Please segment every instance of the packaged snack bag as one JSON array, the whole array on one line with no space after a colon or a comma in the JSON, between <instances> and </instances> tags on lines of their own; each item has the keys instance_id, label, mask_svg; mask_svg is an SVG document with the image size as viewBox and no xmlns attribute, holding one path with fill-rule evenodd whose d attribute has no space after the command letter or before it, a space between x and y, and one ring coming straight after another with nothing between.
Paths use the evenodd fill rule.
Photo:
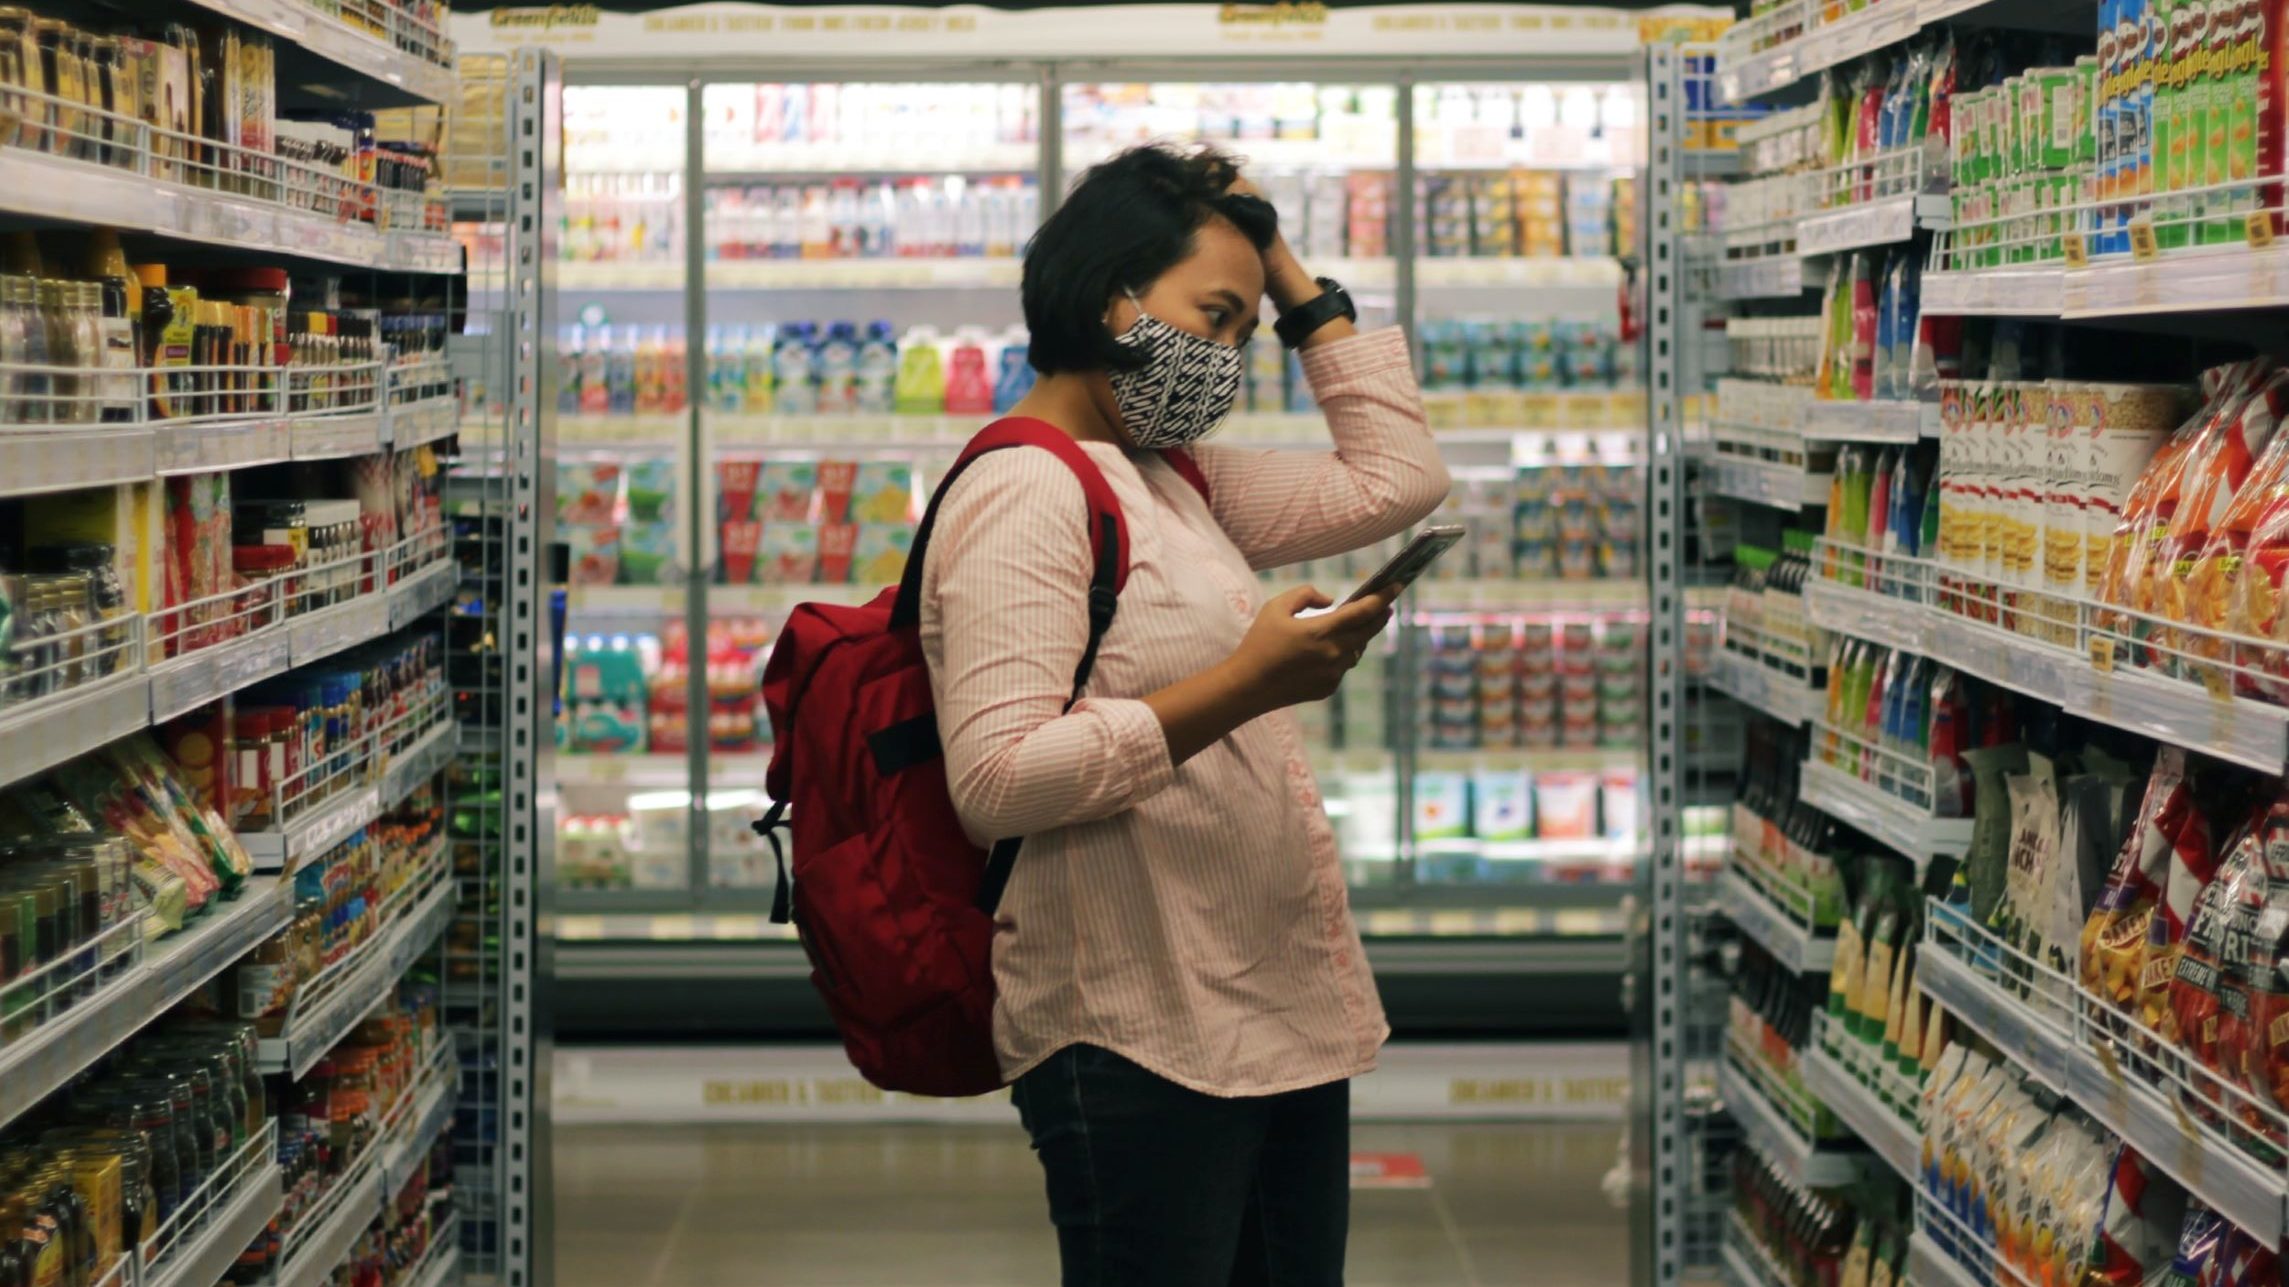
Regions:
<instances>
[{"instance_id":1,"label":"packaged snack bag","mask_svg":"<svg viewBox=\"0 0 2289 1287\"><path fill-rule=\"evenodd\" d=\"M2283 409L2289 408L2289 369L2276 369L2258 384L2209 438L2206 451L2188 466L2189 482L2181 487L2183 498L2161 547L2160 575L2164 578L2156 590L2156 610L2175 621L2197 621L2189 583L2197 563L2213 544L2213 533L2229 548L2236 544L2227 527L2236 496L2253 480L2262 492L2267 483L2259 467L2266 464L2277 477L2285 464L2270 460ZM2225 601L2223 593L2216 595L2213 620L2223 621ZM2244 533L2255 516L2244 512Z\"/></svg>"},{"instance_id":2,"label":"packaged snack bag","mask_svg":"<svg viewBox=\"0 0 2289 1287\"><path fill-rule=\"evenodd\" d=\"M2169 1003L2169 990L2197 897L2216 875L2219 849L2214 843L2207 817L2199 808L2190 809L2173 836L2166 880L2148 922L2143 956L2138 974L2138 1015L2144 1026L2168 1045L2179 1041Z\"/></svg>"},{"instance_id":3,"label":"packaged snack bag","mask_svg":"<svg viewBox=\"0 0 2289 1287\"><path fill-rule=\"evenodd\" d=\"M2165 502L2173 509L2186 458L2249 375L2248 364L2230 364L2205 370L2198 379L2199 401L2154 450L2123 493L2113 512L2114 524L2102 537L2098 530L2108 516L2099 494L2106 482L2095 482L2090 512L2091 543L2086 552L2086 577L2090 578L2092 595L2102 602L2130 605L2132 560L2147 529L2154 523ZM2104 462L2099 462L2094 475L2104 472Z\"/></svg>"},{"instance_id":4,"label":"packaged snack bag","mask_svg":"<svg viewBox=\"0 0 2289 1287\"><path fill-rule=\"evenodd\" d=\"M631 522L622 530L620 574L624 583L634 585L660 584L662 573L675 554L675 527L669 522Z\"/></svg>"},{"instance_id":5,"label":"packaged snack bag","mask_svg":"<svg viewBox=\"0 0 2289 1287\"><path fill-rule=\"evenodd\" d=\"M748 585L756 582L758 554L765 526L751 519L723 522L718 533L719 539L722 583L730 585ZM808 530L800 524L782 524L778 526Z\"/></svg>"},{"instance_id":6,"label":"packaged snack bag","mask_svg":"<svg viewBox=\"0 0 2289 1287\"><path fill-rule=\"evenodd\" d=\"M560 461L558 465L557 517L563 523L610 524L618 518L622 501L623 472L617 461Z\"/></svg>"},{"instance_id":7,"label":"packaged snack bag","mask_svg":"<svg viewBox=\"0 0 2289 1287\"><path fill-rule=\"evenodd\" d=\"M2174 1253L2177 1232L2182 1229L2186 1195L2126 1145L2117 1153L2101 1210L2100 1221L2085 1282L2090 1287L2141 1287L2150 1273Z\"/></svg>"},{"instance_id":8,"label":"packaged snack bag","mask_svg":"<svg viewBox=\"0 0 2289 1287\"><path fill-rule=\"evenodd\" d=\"M820 545L818 529L805 524L781 523L764 525L756 558L758 580L765 584L810 584L818 579Z\"/></svg>"},{"instance_id":9,"label":"packaged snack bag","mask_svg":"<svg viewBox=\"0 0 2289 1287\"><path fill-rule=\"evenodd\" d=\"M1956 1044L1948 1047L1939 1057L1932 1074L1923 1087L1921 1119L1934 1125L1944 1119L1942 1106L1957 1092L1957 1083L1972 1062L1984 1065L1984 1059L1964 1045ZM1943 1191L1944 1175L1940 1157L1940 1141L1936 1131L1922 1132L1920 1145L1921 1161L1916 1181L1924 1192L1935 1196Z\"/></svg>"},{"instance_id":10,"label":"packaged snack bag","mask_svg":"<svg viewBox=\"0 0 2289 1287\"><path fill-rule=\"evenodd\" d=\"M2042 893L2049 885L2059 854L2061 820L2054 765L2046 755L2027 754L2028 772L2005 777L2011 822L2002 899L1990 924L2006 943L2038 960L2042 958L2040 937Z\"/></svg>"},{"instance_id":11,"label":"packaged snack bag","mask_svg":"<svg viewBox=\"0 0 2289 1287\"><path fill-rule=\"evenodd\" d=\"M2289 1112L2289 802L2277 801L2267 812L2257 859L2264 871L2260 901L2251 917L2244 961L2238 959L2236 936L2228 935L2228 975L2241 975L2241 1006L2248 1012L2239 1030L2228 1034L2229 1056L2239 1063L2239 1079L2259 1100Z\"/></svg>"},{"instance_id":12,"label":"packaged snack bag","mask_svg":"<svg viewBox=\"0 0 2289 1287\"><path fill-rule=\"evenodd\" d=\"M620 530L616 527L597 524L567 524L559 526L570 552L570 584L587 586L607 586L617 583L619 574Z\"/></svg>"},{"instance_id":13,"label":"packaged snack bag","mask_svg":"<svg viewBox=\"0 0 2289 1287\"><path fill-rule=\"evenodd\" d=\"M628 461L625 475L628 510L631 521L662 522L672 518L672 500L675 488L674 460L665 457L647 456Z\"/></svg>"},{"instance_id":14,"label":"packaged snack bag","mask_svg":"<svg viewBox=\"0 0 2289 1287\"><path fill-rule=\"evenodd\" d=\"M2081 931L2104 884L2116 839L2125 832L2131 774L2129 767L2086 746L2083 756L2087 772L2068 778L2062 788L2059 852L2042 892L2038 959L2070 980L2082 977ZM2074 1003L2064 984L2052 986L2051 1002L2062 1009Z\"/></svg>"},{"instance_id":15,"label":"packaged snack bag","mask_svg":"<svg viewBox=\"0 0 2289 1287\"><path fill-rule=\"evenodd\" d=\"M1997 915L2004 898L2012 843L2013 802L2006 784L2010 776L2026 772L2029 760L2023 745L2011 744L1973 748L1963 755L1974 777L1972 834L1959 876L1969 887L1971 916L1982 925L1997 927Z\"/></svg>"},{"instance_id":16,"label":"packaged snack bag","mask_svg":"<svg viewBox=\"0 0 2289 1287\"><path fill-rule=\"evenodd\" d=\"M818 530L818 579L823 584L850 584L859 531L857 525L848 523L822 523Z\"/></svg>"},{"instance_id":17,"label":"packaged snack bag","mask_svg":"<svg viewBox=\"0 0 2289 1287\"><path fill-rule=\"evenodd\" d=\"M2172 746L2161 747L2133 825L2117 853L2106 883L2080 934L2080 975L2085 988L2126 1011L2135 997L2144 955L2147 925L2160 898L2176 836L2195 813L2185 778L2184 749Z\"/></svg>"},{"instance_id":18,"label":"packaged snack bag","mask_svg":"<svg viewBox=\"0 0 2289 1287\"><path fill-rule=\"evenodd\" d=\"M2248 395L2256 364L2241 363L2203 373L2204 388L2213 390L2203 409L2183 424L2159 450L2125 501L2098 590L2099 600L2145 614L2158 612L2166 558L2164 550L2179 510L2190 490L2200 493L2213 440L2232 419ZM2134 638L2149 632L2129 618L2101 614L2101 623ZM2138 660L2145 664L2154 658L2139 649Z\"/></svg>"},{"instance_id":19,"label":"packaged snack bag","mask_svg":"<svg viewBox=\"0 0 2289 1287\"><path fill-rule=\"evenodd\" d=\"M897 583L903 574L914 541L915 525L903 522L871 523L859 524L852 577L855 584L890 585Z\"/></svg>"},{"instance_id":20,"label":"packaged snack bag","mask_svg":"<svg viewBox=\"0 0 2289 1287\"><path fill-rule=\"evenodd\" d=\"M2227 1081L2239 1080L2239 1066L2228 1066L2221 1056L2233 1050L2238 1034L2220 1034L2230 1018L2225 999L2232 987L2226 976L2227 939L2239 907L2248 896L2252 881L2263 881L2262 830L2248 825L2232 839L2214 877L2199 893L2171 969L2167 1015L2159 1035L2186 1050L2199 1065ZM2200 1086L2205 1102L2189 1101L2195 1110L2208 1118L2223 1097L2215 1083ZM2234 998L2233 1008L2246 1008L2246 992Z\"/></svg>"},{"instance_id":21,"label":"packaged snack bag","mask_svg":"<svg viewBox=\"0 0 2289 1287\"><path fill-rule=\"evenodd\" d=\"M857 484L858 462L844 460L824 460L817 465L818 503L814 521L824 524L839 524L852 520L851 501Z\"/></svg>"},{"instance_id":22,"label":"packaged snack bag","mask_svg":"<svg viewBox=\"0 0 2289 1287\"><path fill-rule=\"evenodd\" d=\"M2190 1200L2173 1258L2158 1287L2197 1287L2203 1268L2213 1260L2231 1228L2225 1220L2198 1200Z\"/></svg>"},{"instance_id":23,"label":"packaged snack bag","mask_svg":"<svg viewBox=\"0 0 2289 1287\"><path fill-rule=\"evenodd\" d=\"M753 501L750 513L764 523L803 523L810 522L814 497L818 489L819 466L812 462L771 460L761 463L758 473L748 481Z\"/></svg>"},{"instance_id":24,"label":"packaged snack bag","mask_svg":"<svg viewBox=\"0 0 2289 1287\"><path fill-rule=\"evenodd\" d=\"M913 519L914 471L911 464L898 461L869 461L858 464L851 504L851 519L862 524L907 524Z\"/></svg>"}]
</instances>

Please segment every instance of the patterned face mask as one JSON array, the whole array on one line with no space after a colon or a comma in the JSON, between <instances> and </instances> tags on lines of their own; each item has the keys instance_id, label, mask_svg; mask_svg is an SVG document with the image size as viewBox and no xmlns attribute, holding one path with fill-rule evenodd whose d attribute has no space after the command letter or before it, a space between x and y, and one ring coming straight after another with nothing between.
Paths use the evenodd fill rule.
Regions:
<instances>
[{"instance_id":1,"label":"patterned face mask","mask_svg":"<svg viewBox=\"0 0 2289 1287\"><path fill-rule=\"evenodd\" d=\"M1116 342L1143 350L1148 360L1136 370L1111 372L1108 378L1125 431L1135 448L1152 450L1182 446L1209 435L1227 418L1237 399L1244 375L1242 350L1185 331L1143 312L1140 303L1138 320Z\"/></svg>"}]
</instances>

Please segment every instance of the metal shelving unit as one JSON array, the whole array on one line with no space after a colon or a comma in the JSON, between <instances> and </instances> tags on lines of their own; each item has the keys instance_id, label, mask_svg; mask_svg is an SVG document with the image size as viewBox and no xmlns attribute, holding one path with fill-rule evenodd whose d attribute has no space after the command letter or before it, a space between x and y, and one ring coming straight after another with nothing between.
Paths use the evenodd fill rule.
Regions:
<instances>
[{"instance_id":1,"label":"metal shelving unit","mask_svg":"<svg viewBox=\"0 0 2289 1287\"><path fill-rule=\"evenodd\" d=\"M546 1188L545 1116L534 1119L534 898L539 882L531 750L546 721L526 689L524 734L482 746L457 773L489 779L526 818L470 878L494 896L464 897L460 858L440 843L428 867L378 917L380 928L313 981L261 1055L263 1071L297 1080L405 980L446 970L455 917L499 922L461 941L479 963L479 1004L458 1011L415 1089L379 1119L380 1133L315 1226L300 1230L276 1284L329 1282L354 1244L450 1130L458 1142L454 1200L461 1206L404 1287L441 1287L480 1274L500 1284L536 1283L532 1228ZM119 617L91 630L62 679L14 688L0 716L0 785L23 783L86 753L365 644L438 631L485 574L531 593L515 644L537 657L546 531L472 562L428 533L330 565L235 585L210 599ZM515 726L496 702L489 730L461 723L485 704L443 690L277 788L268 814L282 825L237 836L262 871L163 938L110 941L8 981L11 1028L0 1048L0 1131L8 1128L285 930L296 914L294 871L431 784L475 734ZM15 227L113 228L156 260L277 264L303 274L374 279L456 314L466 299L465 256L432 201L318 172L264 152L203 142L205 163L235 172L228 182L188 171L160 127L75 106L65 118L104 130L102 160L0 145L0 208ZM456 335L454 361L377 362L357 376L368 396L322 413L300 410L308 382L332 378L294 365L244 368L236 410L160 418L157 401L137 397L115 423L0 422L0 498L106 491L150 493L174 476L353 458L426 447L481 472L490 452L536 478L541 439L536 372L512 370L509 346ZM387 3L350 16L291 0L197 0L200 17L270 38L280 105L464 111L450 42L441 29ZM282 1210L279 1134L274 1120L226 1159L106 1281L152 1287L218 1287ZM524 218L523 243L536 248L547 233L553 153L540 144L552 73L537 55L519 64L524 153L500 136L499 208ZM533 280L488 330L504 340L545 307L545 282ZM356 588L336 606L309 599L325 581ZM17 1005L60 987L74 988L70 1005ZM27 671L21 632L7 666L13 676Z\"/></svg>"}]
</instances>

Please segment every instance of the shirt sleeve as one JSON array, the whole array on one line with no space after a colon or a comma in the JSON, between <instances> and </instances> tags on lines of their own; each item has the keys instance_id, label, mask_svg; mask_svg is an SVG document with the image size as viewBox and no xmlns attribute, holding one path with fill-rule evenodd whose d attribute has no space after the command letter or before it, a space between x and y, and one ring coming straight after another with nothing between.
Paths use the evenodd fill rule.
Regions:
<instances>
[{"instance_id":1,"label":"shirt sleeve","mask_svg":"<svg viewBox=\"0 0 2289 1287\"><path fill-rule=\"evenodd\" d=\"M1332 433L1334 451L1260 450L1201 443L1191 451L1209 482L1214 518L1253 567L1262 569L1356 549L1396 534L1432 513L1447 496L1451 481L1426 420L1404 331L1392 326L1302 351L1301 364Z\"/></svg>"},{"instance_id":2,"label":"shirt sleeve","mask_svg":"<svg viewBox=\"0 0 2289 1287\"><path fill-rule=\"evenodd\" d=\"M972 465L943 500L927 554L921 629L939 643L940 657L930 674L952 801L971 839L982 844L1113 816L1169 786L1176 774L1160 719L1142 700L1089 697L1065 710L1087 639L1091 552L1083 491L1069 469L1046 450L1000 450Z\"/></svg>"}]
</instances>

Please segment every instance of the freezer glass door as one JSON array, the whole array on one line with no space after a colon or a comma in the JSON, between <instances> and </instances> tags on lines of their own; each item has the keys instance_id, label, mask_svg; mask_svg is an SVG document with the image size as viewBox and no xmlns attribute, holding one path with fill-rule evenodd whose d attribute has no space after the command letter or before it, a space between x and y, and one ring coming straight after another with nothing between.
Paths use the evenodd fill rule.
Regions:
<instances>
[{"instance_id":1,"label":"freezer glass door","mask_svg":"<svg viewBox=\"0 0 2289 1287\"><path fill-rule=\"evenodd\" d=\"M569 581L558 739L559 871L566 910L680 904L691 885L685 842L691 811L678 656L690 553L679 539L678 519L688 504L683 459L690 418L684 366L685 200L688 92L683 86L568 85L563 92L566 188L559 258L557 531L569 550Z\"/></svg>"},{"instance_id":2,"label":"freezer glass door","mask_svg":"<svg viewBox=\"0 0 2289 1287\"><path fill-rule=\"evenodd\" d=\"M1041 85L1031 81L719 83L702 88L704 320L700 455L703 522L695 533L707 573L701 646L677 648L695 681L689 698L704 715L705 794L695 820L711 902L720 907L766 905L777 875L772 853L746 825L760 809L770 727L757 701L758 670L794 602L865 600L900 577L924 500L963 442L1031 386L1017 293L1020 250L1040 219Z\"/></svg>"},{"instance_id":3,"label":"freezer glass door","mask_svg":"<svg viewBox=\"0 0 2289 1287\"><path fill-rule=\"evenodd\" d=\"M1428 910L1432 933L1614 935L1645 830L1641 798L1647 612L1641 566L1644 404L1633 337L1624 334L1622 254L1634 253L1639 87L1626 83L1448 82L1414 89L1414 327L1427 409L1456 480L1444 519L1469 526L1467 549L1441 562L1408 611L1412 696L1409 842L1415 906Z\"/></svg>"}]
</instances>

